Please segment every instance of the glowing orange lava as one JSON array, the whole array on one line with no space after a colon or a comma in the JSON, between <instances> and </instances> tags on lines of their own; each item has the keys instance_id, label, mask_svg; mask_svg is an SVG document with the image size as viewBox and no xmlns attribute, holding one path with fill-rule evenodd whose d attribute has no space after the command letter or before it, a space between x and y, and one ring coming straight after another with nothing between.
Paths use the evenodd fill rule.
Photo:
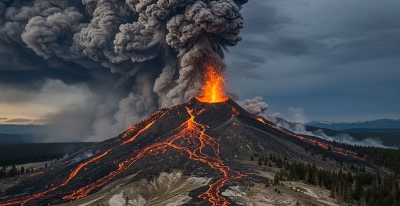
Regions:
<instances>
[{"instance_id":1,"label":"glowing orange lava","mask_svg":"<svg viewBox=\"0 0 400 206\"><path fill-rule=\"evenodd\" d=\"M219 68L215 67L211 62L206 62L204 66L204 74L205 72L204 79L204 84L202 88L202 92L200 96L196 97L198 100L202 102L213 103L223 102L228 100L228 98L225 94L225 81L223 76Z\"/></svg>"}]
</instances>

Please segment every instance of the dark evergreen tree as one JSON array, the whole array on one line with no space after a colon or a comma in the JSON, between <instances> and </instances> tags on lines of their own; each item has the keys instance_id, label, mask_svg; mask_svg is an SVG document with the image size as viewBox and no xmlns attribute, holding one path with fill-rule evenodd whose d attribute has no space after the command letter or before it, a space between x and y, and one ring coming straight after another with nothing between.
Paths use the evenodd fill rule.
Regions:
<instances>
[{"instance_id":1,"label":"dark evergreen tree","mask_svg":"<svg viewBox=\"0 0 400 206\"><path fill-rule=\"evenodd\" d=\"M282 168L283 163L281 157L277 157L279 158L276 158L276 165L278 168Z\"/></svg>"},{"instance_id":2,"label":"dark evergreen tree","mask_svg":"<svg viewBox=\"0 0 400 206\"><path fill-rule=\"evenodd\" d=\"M273 184L274 186L279 185L279 180L280 182L279 178L279 174L277 173L275 173L274 180L273 179Z\"/></svg>"},{"instance_id":3,"label":"dark evergreen tree","mask_svg":"<svg viewBox=\"0 0 400 206\"><path fill-rule=\"evenodd\" d=\"M11 177L15 177L16 176L18 172L16 167L14 163L12 166L12 167L9 172L9 176Z\"/></svg>"}]
</instances>

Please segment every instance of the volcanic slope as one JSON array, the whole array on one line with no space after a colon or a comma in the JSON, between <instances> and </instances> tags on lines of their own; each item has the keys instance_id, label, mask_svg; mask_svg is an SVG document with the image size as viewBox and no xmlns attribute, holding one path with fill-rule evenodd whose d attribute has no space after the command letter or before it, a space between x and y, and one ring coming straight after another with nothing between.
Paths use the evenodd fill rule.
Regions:
<instances>
[{"instance_id":1,"label":"volcanic slope","mask_svg":"<svg viewBox=\"0 0 400 206\"><path fill-rule=\"evenodd\" d=\"M324 154L343 161L378 169L351 152L332 147L326 142L306 138L275 127L272 123L262 118L253 116L239 106L231 99L217 103L205 103L194 98L188 102L171 108L159 110L146 119L133 126L125 132L114 138L107 140L75 154L54 166L47 168L42 172L32 175L20 176L20 182L15 186L10 188L0 196L0 205L54 205L78 200L95 193L126 178L132 183L142 180L150 181L164 172L177 172L187 177L204 179L192 181L191 187L179 186L187 189L188 197L182 200L181 205L237 205L233 200L220 194L226 189L231 186L247 184L251 182L266 182L265 178L256 176L252 168L240 163L241 160L248 160L252 154L266 154L285 155L292 160L308 162L323 166L324 162L318 161L308 153L304 152L304 147L309 148L310 152Z\"/></svg>"}]
</instances>

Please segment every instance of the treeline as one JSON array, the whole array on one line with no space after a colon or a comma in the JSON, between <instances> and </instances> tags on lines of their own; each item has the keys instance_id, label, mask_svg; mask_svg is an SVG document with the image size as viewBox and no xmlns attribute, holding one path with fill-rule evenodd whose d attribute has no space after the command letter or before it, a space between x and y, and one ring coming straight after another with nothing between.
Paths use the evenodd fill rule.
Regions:
<instances>
[{"instance_id":1,"label":"treeline","mask_svg":"<svg viewBox=\"0 0 400 206\"><path fill-rule=\"evenodd\" d=\"M89 143L81 143L43 143L21 144L0 144L0 167L4 166L8 166L28 163L49 161L51 160L63 158L65 155L74 153L81 150L96 144L91 142Z\"/></svg>"},{"instance_id":2,"label":"treeline","mask_svg":"<svg viewBox=\"0 0 400 206\"><path fill-rule=\"evenodd\" d=\"M393 176L387 176L383 177L379 174L370 173L366 172L364 167L359 167L349 164L348 171L344 171L341 169L337 171L328 170L324 169L320 169L313 165L302 163L292 163L288 161L286 156L283 158L272 155L268 156L252 156L249 160L258 161L258 165L263 165L269 167L275 166L282 169L276 173L273 182L274 185L278 185L282 184L281 181L302 181L308 184L318 186L330 190L331 197L338 198L347 203L365 206L400 206L400 189L398 180ZM269 186L268 182L266 186Z\"/></svg>"},{"instance_id":3,"label":"treeline","mask_svg":"<svg viewBox=\"0 0 400 206\"><path fill-rule=\"evenodd\" d=\"M12 165L12 167L8 169L6 166L4 166L1 168L0 169L0 179L4 178L13 177L14 177L21 174L26 174L36 172L33 168L26 168L23 166L22 166L19 168L16 167L16 165ZM45 163L44 167L47 167L48 165L49 164ZM39 168L40 171L43 168Z\"/></svg>"},{"instance_id":4,"label":"treeline","mask_svg":"<svg viewBox=\"0 0 400 206\"><path fill-rule=\"evenodd\" d=\"M400 150L396 149L381 148L373 147L366 147L347 144L340 144L340 146L337 142L336 145L344 149L350 150L356 152L359 157L364 157L366 156L368 161L372 161L375 164L379 166L386 167L393 170L396 173L397 177L400 177Z\"/></svg>"}]
</instances>

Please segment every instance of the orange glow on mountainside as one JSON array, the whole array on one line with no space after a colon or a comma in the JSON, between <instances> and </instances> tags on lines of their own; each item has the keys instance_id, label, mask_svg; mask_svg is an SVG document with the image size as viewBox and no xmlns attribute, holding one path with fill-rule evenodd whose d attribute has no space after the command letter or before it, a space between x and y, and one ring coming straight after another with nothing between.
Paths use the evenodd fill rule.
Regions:
<instances>
[{"instance_id":1,"label":"orange glow on mountainside","mask_svg":"<svg viewBox=\"0 0 400 206\"><path fill-rule=\"evenodd\" d=\"M204 65L205 73L204 80L204 84L202 88L202 92L200 96L196 97L199 101L209 103L214 103L223 102L228 100L228 98L225 94L225 82L224 78L222 74L215 65L214 65L210 62L206 62Z\"/></svg>"}]
</instances>

